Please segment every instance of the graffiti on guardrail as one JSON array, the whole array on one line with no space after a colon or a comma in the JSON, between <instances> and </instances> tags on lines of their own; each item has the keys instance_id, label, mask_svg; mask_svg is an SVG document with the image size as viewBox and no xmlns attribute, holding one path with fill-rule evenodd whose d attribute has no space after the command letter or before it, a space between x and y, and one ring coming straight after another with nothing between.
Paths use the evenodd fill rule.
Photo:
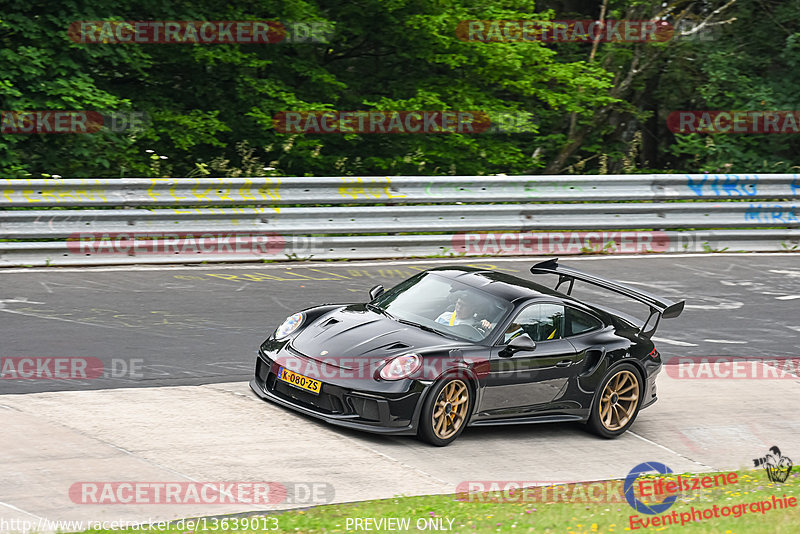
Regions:
<instances>
[{"instance_id":1,"label":"graffiti on guardrail","mask_svg":"<svg viewBox=\"0 0 800 534\"><path fill-rule=\"evenodd\" d=\"M44 202L48 204L68 202L69 200L76 201L83 199L91 201L101 201L106 202L108 195L106 189L92 188L87 188L75 189L50 187L52 188L19 188L18 183L23 180L6 180L6 183L13 189L3 189L3 196L8 202L12 202L23 199L29 203L33 203Z\"/></svg>"},{"instance_id":2,"label":"graffiti on guardrail","mask_svg":"<svg viewBox=\"0 0 800 534\"><path fill-rule=\"evenodd\" d=\"M730 197L743 196L753 196L757 194L758 175L738 175L730 174L716 175L711 175L695 178L691 175L687 174L687 186L698 196L726 196Z\"/></svg>"},{"instance_id":3,"label":"graffiti on guardrail","mask_svg":"<svg viewBox=\"0 0 800 534\"><path fill-rule=\"evenodd\" d=\"M363 198L378 200L384 198L390 199L399 198L406 198L408 195L398 193L392 190L391 178L385 176L386 185L380 185L376 183L377 179L368 177L366 181L360 177L351 178L349 177L341 177L344 184L338 188L338 192L341 197L354 199Z\"/></svg>"},{"instance_id":4,"label":"graffiti on guardrail","mask_svg":"<svg viewBox=\"0 0 800 534\"><path fill-rule=\"evenodd\" d=\"M184 185L174 179L164 178L151 178L151 185L146 192L147 196L154 201L166 196L165 191L170 198L177 201L188 200L195 200L211 202L216 200L229 202L240 201L244 203L248 201L259 202L265 200L280 201L280 180L276 178L266 178L246 179L241 187L232 187L226 183L225 179L219 178L219 185L208 185L194 184L190 190L186 190ZM254 184L254 179L264 183ZM180 192L177 187L181 187Z\"/></svg>"},{"instance_id":5,"label":"graffiti on guardrail","mask_svg":"<svg viewBox=\"0 0 800 534\"><path fill-rule=\"evenodd\" d=\"M426 196L437 198L458 198L464 195L478 197L490 192L494 194L507 193L510 199L518 198L543 196L550 194L581 192L585 189L575 182L529 180L524 182L512 183L459 182L438 182L432 181L426 185L424 192Z\"/></svg>"},{"instance_id":6,"label":"graffiti on guardrail","mask_svg":"<svg viewBox=\"0 0 800 534\"><path fill-rule=\"evenodd\" d=\"M798 215L800 212L800 207L796 206L789 207L778 204L753 204L751 203L745 213L745 220L750 221L784 223L796 223L800 222Z\"/></svg>"}]
</instances>

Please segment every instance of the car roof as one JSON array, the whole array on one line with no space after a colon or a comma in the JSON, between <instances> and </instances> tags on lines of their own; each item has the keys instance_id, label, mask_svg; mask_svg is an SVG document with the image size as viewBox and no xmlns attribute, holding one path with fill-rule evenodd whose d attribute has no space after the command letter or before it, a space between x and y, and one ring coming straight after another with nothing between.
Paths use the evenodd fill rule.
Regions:
<instances>
[{"instance_id":1,"label":"car roof","mask_svg":"<svg viewBox=\"0 0 800 534\"><path fill-rule=\"evenodd\" d=\"M448 266L433 268L426 271L448 278L453 279L479 289L496 296L512 302L522 299L527 299L539 296L549 296L556 297L562 300L574 302L573 298L537 283L498 271L488 270L465 266Z\"/></svg>"}]
</instances>

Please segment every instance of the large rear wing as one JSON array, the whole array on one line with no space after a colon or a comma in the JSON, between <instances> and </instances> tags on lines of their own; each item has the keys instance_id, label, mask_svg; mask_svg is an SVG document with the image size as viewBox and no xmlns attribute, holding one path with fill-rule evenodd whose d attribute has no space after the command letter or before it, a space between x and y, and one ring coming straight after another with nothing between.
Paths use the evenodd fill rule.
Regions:
<instances>
[{"instance_id":1,"label":"large rear wing","mask_svg":"<svg viewBox=\"0 0 800 534\"><path fill-rule=\"evenodd\" d=\"M651 313L640 329L640 334L651 337L657 328L661 318L674 318L679 316L684 309L685 301L675 302L626 285L575 269L558 265L558 258L535 264L529 271L533 274L555 274L559 277L558 282L554 289L558 291L562 284L569 282L566 294L571 295L576 280L588 283L601 288L609 290L640 302L648 306ZM655 317L655 321L651 328L645 329Z\"/></svg>"}]
</instances>

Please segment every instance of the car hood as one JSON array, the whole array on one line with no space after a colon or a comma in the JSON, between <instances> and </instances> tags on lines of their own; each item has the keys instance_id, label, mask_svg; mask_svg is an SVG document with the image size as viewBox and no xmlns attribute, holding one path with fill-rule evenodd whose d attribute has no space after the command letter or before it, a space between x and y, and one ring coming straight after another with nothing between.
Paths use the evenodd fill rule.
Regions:
<instances>
[{"instance_id":1,"label":"car hood","mask_svg":"<svg viewBox=\"0 0 800 534\"><path fill-rule=\"evenodd\" d=\"M345 360L343 367L351 367L353 358L383 359L409 352L428 351L432 349L446 349L465 344L409 325L402 324L383 315L367 309L363 304L344 307L327 313L316 319L304 328L294 338L291 343L292 348L310 358L330 363L341 358Z\"/></svg>"}]
</instances>

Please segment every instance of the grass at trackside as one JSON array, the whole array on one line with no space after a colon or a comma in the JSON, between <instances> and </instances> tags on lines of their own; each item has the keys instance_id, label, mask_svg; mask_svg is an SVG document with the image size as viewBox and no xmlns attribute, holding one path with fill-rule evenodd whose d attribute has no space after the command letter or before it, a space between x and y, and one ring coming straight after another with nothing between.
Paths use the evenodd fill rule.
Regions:
<instances>
[{"instance_id":1,"label":"grass at trackside","mask_svg":"<svg viewBox=\"0 0 800 534\"><path fill-rule=\"evenodd\" d=\"M600 503L542 502L536 498L516 499L497 493L467 495L463 494L395 498L346 504L320 506L305 510L289 511L274 515L279 528L275 530L259 530L234 529L230 523L227 529L196 529L192 532L264 533L269 532L324 533L371 532L438 532L433 528L417 530L417 520L433 520L434 525L453 529L437 531L465 533L486 532L543 532L547 533L644 532L668 531L675 532L734 534L749 533L797 533L800 527L800 502L792 508L747 513L738 518L731 516L680 524L680 513L690 511L691 507L702 509L752 503L785 496L800 498L800 473L792 472L785 483L770 483L764 470L740 470L736 484L691 491L680 497L662 516L677 512L679 524L630 530L629 517L633 515L649 518L657 517L638 513L625 502ZM367 528L346 528L348 518L410 518L410 530L379 530L372 524ZM126 531L85 531L107 534L159 532L155 530L130 530ZM188 533L189 528L179 529L177 524L169 532ZM663 478L675 481L677 473ZM713 476L713 473L702 473L695 476Z\"/></svg>"}]
</instances>

